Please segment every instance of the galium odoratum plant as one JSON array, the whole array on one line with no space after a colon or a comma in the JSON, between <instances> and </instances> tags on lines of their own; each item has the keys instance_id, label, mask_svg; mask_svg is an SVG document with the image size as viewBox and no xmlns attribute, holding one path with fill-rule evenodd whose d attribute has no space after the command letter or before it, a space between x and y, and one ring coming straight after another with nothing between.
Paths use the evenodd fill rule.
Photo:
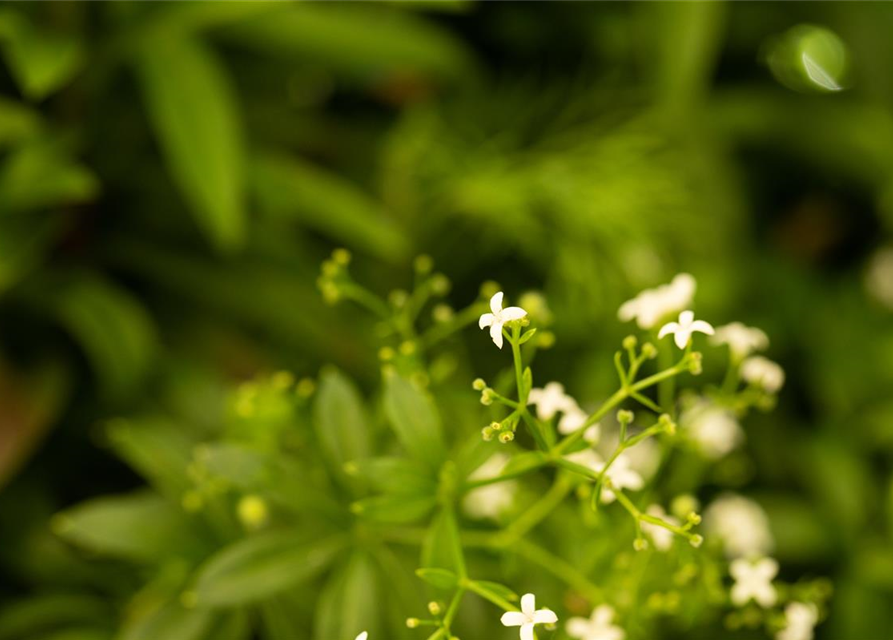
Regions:
<instances>
[{"instance_id":1,"label":"galium odoratum plant","mask_svg":"<svg viewBox=\"0 0 893 640\"><path fill-rule=\"evenodd\" d=\"M668 623L676 631L709 634L717 619L730 628L763 628L781 640L807 640L822 616L829 588L823 580L782 583L766 514L756 502L729 490L730 484L702 509L703 485L722 483L711 470L745 454L743 421L752 409L771 409L784 378L782 368L756 353L769 347L764 333L736 323L715 327L693 313L695 280L684 274L623 304L618 316L639 325L613 357L617 383L599 403L571 396L563 381L535 379L536 353L553 345L548 305L541 294L525 293L513 304L494 282L483 285L479 299L456 311L443 302L450 283L425 256L416 260L413 286L382 298L353 280L348 252L339 249L323 266L319 285L328 302L354 301L376 317L382 385L369 402L345 374L326 367L316 380L280 372L243 383L229 394L220 430L190 429L155 414L114 421L108 428L110 446L151 483L153 491L92 501L61 514L53 523L58 535L81 546L140 564L140 575L154 576L126 605L122 637L214 638L225 627L231 639L313 637L319 640L416 637L434 640L487 637L610 639L660 637ZM462 356L464 337L477 349L491 349L505 358L505 370L479 379ZM722 380L700 384L704 358L728 363Z\"/></svg>"}]
</instances>

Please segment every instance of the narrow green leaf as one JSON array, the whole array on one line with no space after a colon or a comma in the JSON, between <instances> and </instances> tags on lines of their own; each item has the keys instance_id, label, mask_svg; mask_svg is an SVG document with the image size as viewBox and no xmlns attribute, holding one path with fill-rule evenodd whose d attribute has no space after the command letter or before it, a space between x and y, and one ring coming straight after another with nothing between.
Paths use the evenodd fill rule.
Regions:
<instances>
[{"instance_id":1,"label":"narrow green leaf","mask_svg":"<svg viewBox=\"0 0 893 640\"><path fill-rule=\"evenodd\" d=\"M346 565L331 577L322 591L319 598L314 619L314 637L318 640L328 640L334 638L354 638L362 631L367 631L370 638L383 637L381 615L383 600L381 596L381 581L375 566L364 552L356 552L350 558Z\"/></svg>"},{"instance_id":2,"label":"narrow green leaf","mask_svg":"<svg viewBox=\"0 0 893 640\"><path fill-rule=\"evenodd\" d=\"M243 242L245 222L242 133L235 97L225 70L213 52L197 39L181 36L148 39L138 51L137 68L151 122L171 173L202 229L219 249L232 250Z\"/></svg>"},{"instance_id":3,"label":"narrow green leaf","mask_svg":"<svg viewBox=\"0 0 893 640\"><path fill-rule=\"evenodd\" d=\"M313 410L314 426L324 453L335 470L340 474L345 464L366 457L369 451L369 428L362 399L357 389L349 379L334 368L327 368L322 372Z\"/></svg>"},{"instance_id":4,"label":"narrow green leaf","mask_svg":"<svg viewBox=\"0 0 893 640\"><path fill-rule=\"evenodd\" d=\"M22 140L35 134L41 126L40 118L36 112L15 101L0 97L0 148L4 148L6 145L18 143Z\"/></svg>"},{"instance_id":5,"label":"narrow green leaf","mask_svg":"<svg viewBox=\"0 0 893 640\"><path fill-rule=\"evenodd\" d=\"M113 613L108 604L96 597L61 593L32 596L24 599L6 601L0 609L0 640L14 640L37 637L53 628L79 626L100 620L108 619Z\"/></svg>"},{"instance_id":6,"label":"narrow green leaf","mask_svg":"<svg viewBox=\"0 0 893 640\"><path fill-rule=\"evenodd\" d=\"M227 546L209 559L199 571L195 580L194 590L199 606L230 606L264 599L312 577L325 568L343 546L343 540L339 537L332 537L319 541L307 541L305 535L297 531L287 530L269 532L250 537Z\"/></svg>"},{"instance_id":7,"label":"narrow green leaf","mask_svg":"<svg viewBox=\"0 0 893 640\"><path fill-rule=\"evenodd\" d=\"M436 488L435 479L428 468L416 461L404 458L388 457L382 457L362 460L348 465L350 475L356 476L374 490L390 494L415 496L434 495Z\"/></svg>"},{"instance_id":8,"label":"narrow green leaf","mask_svg":"<svg viewBox=\"0 0 893 640\"><path fill-rule=\"evenodd\" d=\"M386 523L405 523L417 521L430 513L436 504L436 498L432 495L413 496L409 495L393 495L389 494L360 500L352 505L352 510L359 515L370 520Z\"/></svg>"},{"instance_id":9,"label":"narrow green leaf","mask_svg":"<svg viewBox=\"0 0 893 640\"><path fill-rule=\"evenodd\" d=\"M53 522L53 528L56 533L71 542L99 553L144 562L160 561L177 555L196 556L202 551L198 533L183 512L161 497L150 493L141 492L129 495L98 498L84 503L57 515Z\"/></svg>"},{"instance_id":10,"label":"narrow green leaf","mask_svg":"<svg viewBox=\"0 0 893 640\"><path fill-rule=\"evenodd\" d=\"M455 587L458 582L458 576L453 572L445 569L435 568L421 568L416 570L416 575L421 579L435 587L442 589L451 589Z\"/></svg>"},{"instance_id":11,"label":"narrow green leaf","mask_svg":"<svg viewBox=\"0 0 893 640\"><path fill-rule=\"evenodd\" d=\"M519 596L509 588L499 583L487 581L475 580L476 585L482 590L487 592L497 597L511 602L515 602L519 600Z\"/></svg>"},{"instance_id":12,"label":"narrow green leaf","mask_svg":"<svg viewBox=\"0 0 893 640\"><path fill-rule=\"evenodd\" d=\"M451 508L443 508L432 522L422 546L420 564L426 568L437 568L446 569L460 575L464 575L464 558L455 520L455 516Z\"/></svg>"},{"instance_id":13,"label":"narrow green leaf","mask_svg":"<svg viewBox=\"0 0 893 640\"><path fill-rule=\"evenodd\" d=\"M444 455L444 446L442 438L440 417L431 398L414 384L392 372L385 378L384 405L387 416L400 442L412 456L436 467L442 462Z\"/></svg>"},{"instance_id":14,"label":"narrow green leaf","mask_svg":"<svg viewBox=\"0 0 893 640\"><path fill-rule=\"evenodd\" d=\"M203 638L211 625L213 613L207 610L185 608L176 600L171 600L159 606L142 611L139 615L128 620L125 624L119 636L119 640L198 640Z\"/></svg>"}]
</instances>

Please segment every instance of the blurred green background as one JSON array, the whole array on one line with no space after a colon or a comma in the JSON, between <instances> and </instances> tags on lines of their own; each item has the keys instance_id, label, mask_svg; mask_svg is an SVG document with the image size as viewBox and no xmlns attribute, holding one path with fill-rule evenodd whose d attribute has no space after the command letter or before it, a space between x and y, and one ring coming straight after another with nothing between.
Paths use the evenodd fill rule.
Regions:
<instances>
[{"instance_id":1,"label":"blurred green background","mask_svg":"<svg viewBox=\"0 0 893 640\"><path fill-rule=\"evenodd\" d=\"M893 638L893 151L893 6L885 3L509 3L419 2L360 4L64 2L0 6L0 603L64 593L131 593L135 579L117 566L95 566L49 533L51 515L84 499L139 487L144 482L115 457L99 424L111 417L159 412L197 439L214 430L227 385L278 368L315 376L323 363L334 363L369 390L378 378L378 337L368 316L348 306L327 307L315 287L319 264L338 245L352 250L354 277L380 291L409 285L413 256L427 252L454 284L449 300L457 307L474 302L481 281L495 279L510 293L539 288L548 297L558 342L538 360L540 378L561 377L581 398L603 398L614 383L609 357L626 329L615 320L618 305L637 291L686 270L699 280L699 315L719 324L736 319L765 329L789 378L776 411L749 422L747 452L722 483L758 499L772 519L779 560L793 576L829 576L836 590L819 639ZM456 385L505 364L477 333L467 332L463 357L470 361ZM106 606L113 621L114 599L102 597L89 606Z\"/></svg>"}]
</instances>

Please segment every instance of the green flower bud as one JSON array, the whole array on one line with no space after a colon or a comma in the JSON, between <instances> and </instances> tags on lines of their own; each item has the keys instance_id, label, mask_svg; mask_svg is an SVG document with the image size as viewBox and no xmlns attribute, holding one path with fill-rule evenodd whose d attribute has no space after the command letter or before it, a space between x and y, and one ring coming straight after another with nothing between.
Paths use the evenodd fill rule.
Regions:
<instances>
[{"instance_id":1,"label":"green flower bud","mask_svg":"<svg viewBox=\"0 0 893 640\"><path fill-rule=\"evenodd\" d=\"M427 607L431 615L435 616L439 615L442 609L441 605L437 601L432 601L428 603Z\"/></svg>"},{"instance_id":2,"label":"green flower bud","mask_svg":"<svg viewBox=\"0 0 893 640\"><path fill-rule=\"evenodd\" d=\"M514 432L510 431L504 431L499 434L499 439L501 443L506 444L514 440Z\"/></svg>"},{"instance_id":3,"label":"green flower bud","mask_svg":"<svg viewBox=\"0 0 893 640\"><path fill-rule=\"evenodd\" d=\"M687 518L688 514L695 512L700 508L700 503L695 497L690 494L683 494L674 498L670 505L671 512L678 518L683 519Z\"/></svg>"},{"instance_id":4,"label":"green flower bud","mask_svg":"<svg viewBox=\"0 0 893 640\"><path fill-rule=\"evenodd\" d=\"M267 521L269 517L269 510L266 501L261 497L254 495L248 495L241 498L237 505L237 514L240 521L247 530L255 530L261 528Z\"/></svg>"},{"instance_id":5,"label":"green flower bud","mask_svg":"<svg viewBox=\"0 0 893 640\"><path fill-rule=\"evenodd\" d=\"M476 378L472 384L472 388L477 391L483 391L486 387L486 381L481 378Z\"/></svg>"},{"instance_id":6,"label":"green flower bud","mask_svg":"<svg viewBox=\"0 0 893 640\"><path fill-rule=\"evenodd\" d=\"M648 545L647 541L643 538L636 538L633 543L633 548L637 551L643 551L647 549Z\"/></svg>"},{"instance_id":7,"label":"green flower bud","mask_svg":"<svg viewBox=\"0 0 893 640\"><path fill-rule=\"evenodd\" d=\"M652 359L656 357L658 352L656 347L650 342L647 342L642 345L641 349L641 353L648 359Z\"/></svg>"},{"instance_id":8,"label":"green flower bud","mask_svg":"<svg viewBox=\"0 0 893 640\"><path fill-rule=\"evenodd\" d=\"M350 262L352 257L350 252L344 248L338 248L333 251L332 256L332 260L337 264L341 266L347 266Z\"/></svg>"},{"instance_id":9,"label":"green flower bud","mask_svg":"<svg viewBox=\"0 0 893 640\"><path fill-rule=\"evenodd\" d=\"M433 260L428 254L419 254L414 261L414 267L416 272L422 275L427 275L433 268Z\"/></svg>"},{"instance_id":10,"label":"green flower bud","mask_svg":"<svg viewBox=\"0 0 893 640\"><path fill-rule=\"evenodd\" d=\"M624 349L631 350L635 348L637 344L637 339L635 335L627 335L623 340L622 345Z\"/></svg>"},{"instance_id":11,"label":"green flower bud","mask_svg":"<svg viewBox=\"0 0 893 640\"><path fill-rule=\"evenodd\" d=\"M447 294L451 287L451 282L448 277L440 273L438 273L433 275L430 282L432 291L435 295L443 296Z\"/></svg>"},{"instance_id":12,"label":"green flower bud","mask_svg":"<svg viewBox=\"0 0 893 640\"><path fill-rule=\"evenodd\" d=\"M630 424L634 419L634 413L629 410L622 409L617 412L616 419L622 424Z\"/></svg>"},{"instance_id":13,"label":"green flower bud","mask_svg":"<svg viewBox=\"0 0 893 640\"><path fill-rule=\"evenodd\" d=\"M703 537L699 534L693 534L689 539L690 545L696 548L701 546L703 542Z\"/></svg>"},{"instance_id":14,"label":"green flower bud","mask_svg":"<svg viewBox=\"0 0 893 640\"><path fill-rule=\"evenodd\" d=\"M417 628L419 626L419 622L420 622L418 618L407 618L406 621L406 626L411 629Z\"/></svg>"}]
</instances>

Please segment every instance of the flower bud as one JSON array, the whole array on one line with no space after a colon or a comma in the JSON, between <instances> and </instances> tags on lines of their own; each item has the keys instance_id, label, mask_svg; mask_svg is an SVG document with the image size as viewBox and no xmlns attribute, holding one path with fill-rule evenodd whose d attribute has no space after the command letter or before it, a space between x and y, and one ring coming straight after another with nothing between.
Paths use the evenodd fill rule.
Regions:
<instances>
[{"instance_id":1,"label":"flower bud","mask_svg":"<svg viewBox=\"0 0 893 640\"><path fill-rule=\"evenodd\" d=\"M416 272L422 275L426 275L431 272L433 265L433 260L428 254L419 254L414 261L414 267Z\"/></svg>"},{"instance_id":2,"label":"flower bud","mask_svg":"<svg viewBox=\"0 0 893 640\"><path fill-rule=\"evenodd\" d=\"M453 319L454 315L454 311L449 305L441 303L435 306L432 311L432 318L435 322L442 323L446 323Z\"/></svg>"},{"instance_id":3,"label":"flower bud","mask_svg":"<svg viewBox=\"0 0 893 640\"><path fill-rule=\"evenodd\" d=\"M341 266L347 266L350 262L352 257L350 252L344 248L338 248L333 251L332 256L332 260L337 264Z\"/></svg>"},{"instance_id":4,"label":"flower bud","mask_svg":"<svg viewBox=\"0 0 893 640\"><path fill-rule=\"evenodd\" d=\"M306 377L298 381L295 388L295 392L298 397L305 399L310 397L315 391L316 385L313 379Z\"/></svg>"},{"instance_id":5,"label":"flower bud","mask_svg":"<svg viewBox=\"0 0 893 640\"><path fill-rule=\"evenodd\" d=\"M379 359L384 362L387 362L393 359L396 354L393 348L385 346L379 349L378 354Z\"/></svg>"},{"instance_id":6,"label":"flower bud","mask_svg":"<svg viewBox=\"0 0 893 640\"><path fill-rule=\"evenodd\" d=\"M499 437L500 443L506 444L514 440L514 432L510 431L505 431L500 433Z\"/></svg>"},{"instance_id":7,"label":"flower bud","mask_svg":"<svg viewBox=\"0 0 893 640\"><path fill-rule=\"evenodd\" d=\"M435 616L439 615L442 609L441 605L437 601L432 601L428 603L427 607L431 615L435 615Z\"/></svg>"},{"instance_id":8,"label":"flower bud","mask_svg":"<svg viewBox=\"0 0 893 640\"><path fill-rule=\"evenodd\" d=\"M440 273L432 275L431 282L431 289L435 295L443 296L447 294L451 287L451 282L448 277Z\"/></svg>"},{"instance_id":9,"label":"flower bud","mask_svg":"<svg viewBox=\"0 0 893 640\"><path fill-rule=\"evenodd\" d=\"M634 418L634 413L629 410L622 409L617 412L617 420L622 424L631 424Z\"/></svg>"},{"instance_id":10,"label":"flower bud","mask_svg":"<svg viewBox=\"0 0 893 640\"><path fill-rule=\"evenodd\" d=\"M482 436L483 440L488 442L492 440L494 436L494 429L490 426L485 426L482 430Z\"/></svg>"},{"instance_id":11,"label":"flower bud","mask_svg":"<svg viewBox=\"0 0 893 640\"><path fill-rule=\"evenodd\" d=\"M416 352L416 344L413 342L408 340L403 342L399 346L399 350L401 354L405 356L409 356Z\"/></svg>"},{"instance_id":12,"label":"flower bud","mask_svg":"<svg viewBox=\"0 0 893 640\"><path fill-rule=\"evenodd\" d=\"M637 339L635 335L627 335L623 340L622 344L623 348L627 350L631 350L635 348L637 344Z\"/></svg>"},{"instance_id":13,"label":"flower bud","mask_svg":"<svg viewBox=\"0 0 893 640\"><path fill-rule=\"evenodd\" d=\"M490 406L493 402L493 392L490 388L486 388L482 391L480 400L482 405L486 406Z\"/></svg>"},{"instance_id":14,"label":"flower bud","mask_svg":"<svg viewBox=\"0 0 893 640\"><path fill-rule=\"evenodd\" d=\"M643 538L636 538L633 543L633 548L637 551L643 551L647 549L648 545L647 541Z\"/></svg>"},{"instance_id":15,"label":"flower bud","mask_svg":"<svg viewBox=\"0 0 893 640\"><path fill-rule=\"evenodd\" d=\"M689 524L693 526L697 525L701 523L702 519L700 515L693 511L687 514L686 519Z\"/></svg>"},{"instance_id":16,"label":"flower bud","mask_svg":"<svg viewBox=\"0 0 893 640\"><path fill-rule=\"evenodd\" d=\"M671 512L677 517L681 519L686 518L689 513L696 512L700 507L700 503L695 497L690 494L683 494L674 498L670 505Z\"/></svg>"},{"instance_id":17,"label":"flower bud","mask_svg":"<svg viewBox=\"0 0 893 640\"><path fill-rule=\"evenodd\" d=\"M406 619L406 623L405 623L408 628L413 629L418 627L420 622L418 618L412 618L412 617Z\"/></svg>"},{"instance_id":18,"label":"flower bud","mask_svg":"<svg viewBox=\"0 0 893 640\"><path fill-rule=\"evenodd\" d=\"M406 303L408 299L408 295L406 291L401 289L395 289L389 293L388 298L391 304L396 308L402 308Z\"/></svg>"},{"instance_id":19,"label":"flower bud","mask_svg":"<svg viewBox=\"0 0 893 640\"><path fill-rule=\"evenodd\" d=\"M483 391L486 387L486 382L481 378L476 378L472 384L472 388L477 391Z\"/></svg>"},{"instance_id":20,"label":"flower bud","mask_svg":"<svg viewBox=\"0 0 893 640\"><path fill-rule=\"evenodd\" d=\"M247 495L240 499L237 505L237 514L240 521L245 528L249 530L255 530L261 528L267 521L269 517L269 510L266 501L261 497L254 495Z\"/></svg>"},{"instance_id":21,"label":"flower bud","mask_svg":"<svg viewBox=\"0 0 893 640\"><path fill-rule=\"evenodd\" d=\"M689 539L690 545L696 548L701 546L703 542L703 537L699 534L693 534Z\"/></svg>"}]
</instances>

